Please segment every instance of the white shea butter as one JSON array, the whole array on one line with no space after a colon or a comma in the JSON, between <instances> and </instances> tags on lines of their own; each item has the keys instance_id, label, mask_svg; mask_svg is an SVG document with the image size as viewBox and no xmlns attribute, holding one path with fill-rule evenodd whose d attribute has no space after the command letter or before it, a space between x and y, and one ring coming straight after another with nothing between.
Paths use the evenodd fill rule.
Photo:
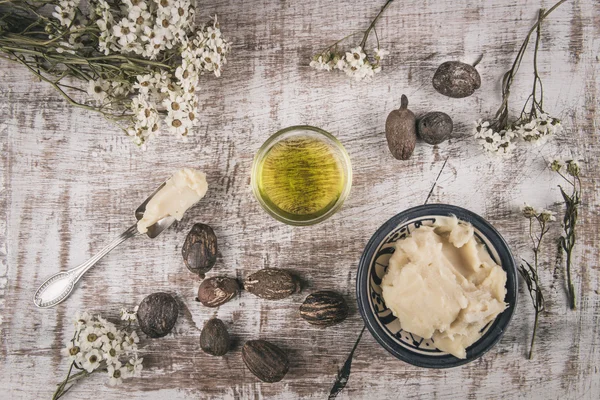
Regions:
<instances>
[{"instance_id":1,"label":"white shea butter","mask_svg":"<svg viewBox=\"0 0 600 400\"><path fill-rule=\"evenodd\" d=\"M179 221L188 209L204 197L207 191L208 187L205 174L199 171L188 168L184 168L175 172L172 177L168 179L164 186L156 193L148 203L142 219L138 221L137 228L140 233L146 233L149 227L161 219L167 216L173 216Z\"/></svg>"},{"instance_id":2,"label":"white shea butter","mask_svg":"<svg viewBox=\"0 0 600 400\"><path fill-rule=\"evenodd\" d=\"M473 228L470 224L458 221L457 217L437 217L434 226L422 226L412 232L410 236L396 242L395 251L390 259L388 268L381 285L383 298L387 306L399 320L403 330L434 341L436 347L459 358L466 358L466 348L479 339L481 330L508 306L503 302L506 294L506 272L494 262L482 244L475 240Z\"/></svg>"}]
</instances>

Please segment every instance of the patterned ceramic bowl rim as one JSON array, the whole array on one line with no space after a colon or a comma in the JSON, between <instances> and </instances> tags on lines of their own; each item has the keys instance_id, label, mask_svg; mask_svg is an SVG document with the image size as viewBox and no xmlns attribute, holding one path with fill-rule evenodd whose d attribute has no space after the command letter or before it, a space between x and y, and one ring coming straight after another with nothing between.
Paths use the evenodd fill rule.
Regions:
<instances>
[{"instance_id":1,"label":"patterned ceramic bowl rim","mask_svg":"<svg viewBox=\"0 0 600 400\"><path fill-rule=\"evenodd\" d=\"M368 243L360 259L357 276L357 297L358 307L367 327L376 340L387 350L399 359L417 366L431 368L448 368L463 365L480 357L498 342L509 324L517 304L517 275L515 261L507 244L500 234L490 224L477 214L457 206L442 204L431 204L416 207L403 211L390 219L377 230ZM378 259L386 255L391 255L390 244L398 239L412 227L433 222L436 216L449 216L454 215L460 220L468 222L473 225L477 239L485 245L490 255L507 272L506 294L505 301L508 305L507 309L483 329L481 338L467 349L467 358L460 359L431 347L422 339L400 330L396 335L388 327L400 323L384 305L382 299L378 306L386 309L376 314L374 302L378 296L372 288L372 279L379 280L378 271L373 269ZM379 275L383 274L380 268Z\"/></svg>"}]
</instances>

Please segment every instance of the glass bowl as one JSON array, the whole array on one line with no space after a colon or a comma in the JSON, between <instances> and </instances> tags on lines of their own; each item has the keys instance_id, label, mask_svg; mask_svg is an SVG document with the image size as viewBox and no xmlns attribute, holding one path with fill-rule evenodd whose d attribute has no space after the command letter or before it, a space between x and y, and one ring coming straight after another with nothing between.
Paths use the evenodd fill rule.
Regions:
<instances>
[{"instance_id":1,"label":"glass bowl","mask_svg":"<svg viewBox=\"0 0 600 400\"><path fill-rule=\"evenodd\" d=\"M251 183L253 192L256 198L265 211L274 218L289 225L304 226L318 223L328 218L339 210L350 191L352 180L352 170L349 156L341 143L331 134L321 129L311 126L292 126L281 130L272 135L260 148L254 158L251 176ZM338 197L317 212L304 214L295 214L284 210L276 205L265 192L263 182L263 174L264 160L276 144L291 139L307 138L316 139L325 144L338 163L341 176L341 187Z\"/></svg>"}]
</instances>

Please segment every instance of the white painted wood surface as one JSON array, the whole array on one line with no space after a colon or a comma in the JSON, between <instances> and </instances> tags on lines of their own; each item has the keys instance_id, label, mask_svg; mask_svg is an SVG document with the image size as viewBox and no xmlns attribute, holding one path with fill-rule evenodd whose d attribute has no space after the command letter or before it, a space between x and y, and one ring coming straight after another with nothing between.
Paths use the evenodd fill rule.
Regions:
<instances>
[{"instance_id":1,"label":"white painted wood surface","mask_svg":"<svg viewBox=\"0 0 600 400\"><path fill-rule=\"evenodd\" d=\"M0 386L2 399L50 399L55 384L64 377L68 365L59 352L72 333L71 316L80 308L115 318L121 306L135 306L145 295L161 290L172 292L185 304L173 334L159 340L141 339L147 367L143 377L110 389L101 375L76 386L66 398L143 399L232 398L324 398L363 324L355 306L355 278L358 259L369 237L388 218L405 209L422 203L446 157L450 157L430 200L463 206L488 218L506 238L517 257L530 257L525 221L517 210L524 201L562 213L557 178L545 166L553 157L578 155L583 161L584 202L576 254L577 312L567 308L562 267L553 242L545 245L541 273L548 309L542 318L534 361L525 360L533 316L527 293L521 288L518 308L506 335L492 351L470 365L448 370L423 370L392 358L367 332L357 351L352 374L342 399L433 398L482 398L597 399L600 395L600 298L598 164L600 150L597 107L600 90L600 2L571 0L555 11L545 26L539 60L548 111L563 119L567 132L540 148L521 147L514 158L501 162L483 156L470 134L474 119L491 115L499 104L500 75L508 68L539 7L553 5L547 1L396 1L382 18L378 30L383 46L392 53L373 83L353 83L341 74L316 72L307 66L310 54L352 31L365 29L380 3L347 1L228 1L199 4L201 15L218 13L224 31L235 43L223 78L202 81L201 127L187 144L165 136L141 152L100 116L70 107L49 87L34 80L24 68L0 60ZM337 135L351 155L355 175L352 192L343 209L328 221L313 227L288 227L268 217L253 198L249 185L252 156L265 139L279 128L304 123L319 126ZM174 168L194 166L209 174L209 195L172 230L153 241L139 237L124 243L87 274L72 297L56 308L40 311L33 306L32 294L46 275L81 263L133 222L132 211ZM306 284L302 293L277 303L261 300L247 293L214 311L193 301L199 282L185 269L179 252L186 234L194 222L210 223L219 238L220 257L209 276L224 275L241 278L264 266L294 269ZM455 121L455 138L434 148L420 142L412 158L404 163L391 158L382 133L387 113L397 106L402 93L408 94L411 109L418 115L435 109L449 113ZM283 382L263 385L242 365L240 348L245 339L266 338L290 352L291 368ZM454 59L472 63L481 54L482 88L467 99L450 99L436 93L429 82L439 63ZM346 322L328 329L314 329L299 318L297 308L308 292L319 289L335 289L346 295L352 313ZM237 344L222 360L199 351L200 327L213 315L224 320ZM531 52L527 53L514 88L512 105L519 105L530 89ZM549 238L558 239L561 224L555 223Z\"/></svg>"}]
</instances>

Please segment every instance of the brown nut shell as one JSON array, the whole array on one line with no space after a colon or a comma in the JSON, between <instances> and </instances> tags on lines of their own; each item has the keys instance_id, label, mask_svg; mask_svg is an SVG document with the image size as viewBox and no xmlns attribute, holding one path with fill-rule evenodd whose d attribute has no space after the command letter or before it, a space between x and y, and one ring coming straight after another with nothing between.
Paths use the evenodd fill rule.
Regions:
<instances>
[{"instance_id":1,"label":"brown nut shell","mask_svg":"<svg viewBox=\"0 0 600 400\"><path fill-rule=\"evenodd\" d=\"M346 319L348 315L348 307L346 302L340 294L332 291L320 291L311 294L306 298L304 302L300 307L300 313L301 317L311 324L325 327L337 324Z\"/></svg>"},{"instance_id":2,"label":"brown nut shell","mask_svg":"<svg viewBox=\"0 0 600 400\"><path fill-rule=\"evenodd\" d=\"M212 277L204 280L200 285L198 291L198 296L197 300L207 307L217 307L227 302L236 296L239 290L239 285L236 279L225 277Z\"/></svg>"},{"instance_id":3,"label":"brown nut shell","mask_svg":"<svg viewBox=\"0 0 600 400\"><path fill-rule=\"evenodd\" d=\"M419 119L417 126L418 136L424 141L429 144L434 145L441 143L449 138L453 130L453 122L450 116L442 112L429 112Z\"/></svg>"},{"instance_id":4,"label":"brown nut shell","mask_svg":"<svg viewBox=\"0 0 600 400\"><path fill-rule=\"evenodd\" d=\"M472 66L468 64L456 61L449 61L441 64L436 71L433 77L432 83L435 89L440 93L449 97L456 98L462 98L467 97L473 94L475 90L481 86L481 79L477 70Z\"/></svg>"},{"instance_id":5,"label":"brown nut shell","mask_svg":"<svg viewBox=\"0 0 600 400\"><path fill-rule=\"evenodd\" d=\"M300 283L294 276L287 271L279 269L269 268L265 268L254 273L248 276L244 283L244 288L249 292L257 296L265 299L276 300L285 298L295 293L300 291Z\"/></svg>"},{"instance_id":6,"label":"brown nut shell","mask_svg":"<svg viewBox=\"0 0 600 400\"><path fill-rule=\"evenodd\" d=\"M406 96L402 94L401 101L401 105L400 109L392 111L388 116L386 120L386 137L389 150L396 159L401 160L405 160L409 159L413 152L416 144L416 119L414 113L407 109L408 104L408 100Z\"/></svg>"},{"instance_id":7,"label":"brown nut shell","mask_svg":"<svg viewBox=\"0 0 600 400\"><path fill-rule=\"evenodd\" d=\"M138 308L137 314L137 318L140 329L147 335L152 338L157 338L165 336L172 330L177 320L179 309L178 301L168 293L158 292L149 295L143 299Z\"/></svg>"},{"instance_id":8,"label":"brown nut shell","mask_svg":"<svg viewBox=\"0 0 600 400\"><path fill-rule=\"evenodd\" d=\"M249 370L262 381L270 383L277 382L283 379L289 369L289 361L285 352L275 345L264 340L250 340L243 345L242 352L242 359Z\"/></svg>"},{"instance_id":9,"label":"brown nut shell","mask_svg":"<svg viewBox=\"0 0 600 400\"><path fill-rule=\"evenodd\" d=\"M186 267L192 272L197 274L202 278L215 265L217 258L217 238L212 228L206 224L194 224L187 236L182 247L182 254Z\"/></svg>"},{"instance_id":10,"label":"brown nut shell","mask_svg":"<svg viewBox=\"0 0 600 400\"><path fill-rule=\"evenodd\" d=\"M219 318L213 318L206 322L202 330L200 337L200 344L201 348L205 353L216 356L223 356L229 351L230 345L230 336L224 323Z\"/></svg>"}]
</instances>

